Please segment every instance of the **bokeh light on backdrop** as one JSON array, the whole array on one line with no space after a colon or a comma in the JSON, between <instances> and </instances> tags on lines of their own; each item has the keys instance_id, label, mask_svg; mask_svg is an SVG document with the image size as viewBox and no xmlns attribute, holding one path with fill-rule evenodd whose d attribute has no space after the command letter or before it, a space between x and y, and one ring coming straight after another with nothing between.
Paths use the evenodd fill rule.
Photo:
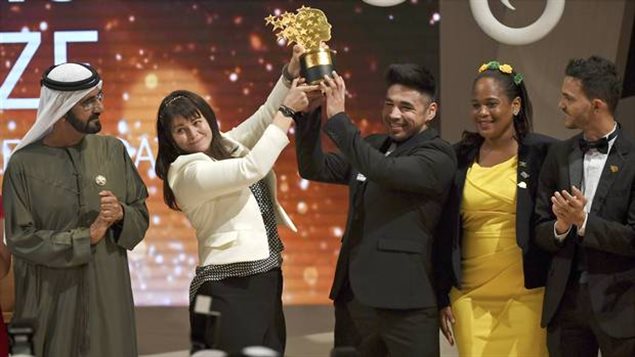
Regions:
<instances>
[{"instance_id":1,"label":"bokeh light on backdrop","mask_svg":"<svg viewBox=\"0 0 635 357\"><path fill-rule=\"evenodd\" d=\"M268 15L294 10L304 5L323 9L333 27L330 46L337 51L336 68L348 83L347 111L365 134L382 131L379 116L385 90L383 73L389 63L407 61L422 63L438 74L439 61L438 0L410 0L393 7L377 7L359 0L301 1L260 1L256 0L200 1L146 0L68 1L0 0L0 180L13 149L35 120L41 73L51 65L68 60L92 63L104 78L105 110L102 116L103 134L116 136L124 142L150 193L148 202L151 224L145 239L129 256L135 303L139 305L186 305L188 287L198 261L194 233L183 214L169 210L163 203L161 181L153 174L157 145L155 135L156 112L161 99L173 89L188 89L200 94L213 106L223 131L229 129L253 113L264 100L280 74L281 66L290 58L291 48L277 40L263 19ZM280 228L285 247L283 268L285 279L283 299L288 304L328 304L328 295L345 223L348 200L346 187L311 183L298 176L293 142L276 162L279 184L279 199L299 228L299 234Z\"/></svg>"}]
</instances>

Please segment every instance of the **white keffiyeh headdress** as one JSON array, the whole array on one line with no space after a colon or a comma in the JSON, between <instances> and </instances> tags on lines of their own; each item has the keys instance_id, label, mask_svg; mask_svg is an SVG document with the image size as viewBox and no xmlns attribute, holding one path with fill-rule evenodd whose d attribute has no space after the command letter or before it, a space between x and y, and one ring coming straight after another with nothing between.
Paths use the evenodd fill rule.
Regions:
<instances>
[{"instance_id":1,"label":"white keffiyeh headdress","mask_svg":"<svg viewBox=\"0 0 635 357\"><path fill-rule=\"evenodd\" d=\"M54 124L66 114L74 106L89 93L96 88L102 88L102 81L99 75L91 66L80 63L73 63L69 62L52 66L44 72L41 82L41 90L36 121L17 146L14 152L42 138L52 130Z\"/></svg>"}]
</instances>

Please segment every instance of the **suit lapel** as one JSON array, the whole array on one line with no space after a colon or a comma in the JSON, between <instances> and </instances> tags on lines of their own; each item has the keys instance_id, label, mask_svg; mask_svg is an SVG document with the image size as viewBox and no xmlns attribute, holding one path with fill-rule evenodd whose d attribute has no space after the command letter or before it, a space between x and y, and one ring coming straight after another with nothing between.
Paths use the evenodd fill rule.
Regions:
<instances>
[{"instance_id":1,"label":"suit lapel","mask_svg":"<svg viewBox=\"0 0 635 357\"><path fill-rule=\"evenodd\" d=\"M565 189L570 192L571 186L575 186L580 189L581 189L583 170L583 158L584 156L578 144L578 135L572 141L572 145L568 160L569 164L569 186Z\"/></svg>"},{"instance_id":2,"label":"suit lapel","mask_svg":"<svg viewBox=\"0 0 635 357\"><path fill-rule=\"evenodd\" d=\"M350 196L352 209L355 216L359 215L363 213L363 206L364 196L368 181L364 175L355 169L353 168L351 180L349 186L351 194ZM388 135L377 135L369 139L368 142L372 147L383 153L387 151L392 143Z\"/></svg>"},{"instance_id":3,"label":"suit lapel","mask_svg":"<svg viewBox=\"0 0 635 357\"><path fill-rule=\"evenodd\" d=\"M379 150L380 152L385 153L390 147L392 143L392 140L386 135L387 136L382 136L381 139L380 139L375 142L370 142L371 146Z\"/></svg>"},{"instance_id":4,"label":"suit lapel","mask_svg":"<svg viewBox=\"0 0 635 357\"><path fill-rule=\"evenodd\" d=\"M606 196L613 185L615 180L620 174L623 169L625 158L629 151L630 146L623 135L618 135L614 144L610 151L602 172L592 203L591 209L591 213L596 214L602 207L605 200Z\"/></svg>"},{"instance_id":5,"label":"suit lapel","mask_svg":"<svg viewBox=\"0 0 635 357\"><path fill-rule=\"evenodd\" d=\"M531 172L532 167L529 166L529 151L527 146L523 143L519 143L518 156L516 199L516 232L517 244L523 251L527 251L529 248L529 235L524 233L529 231L525 227L529 227L531 215L533 210L533 201L530 192L529 182L532 178L531 175L535 175L538 173Z\"/></svg>"}]
</instances>

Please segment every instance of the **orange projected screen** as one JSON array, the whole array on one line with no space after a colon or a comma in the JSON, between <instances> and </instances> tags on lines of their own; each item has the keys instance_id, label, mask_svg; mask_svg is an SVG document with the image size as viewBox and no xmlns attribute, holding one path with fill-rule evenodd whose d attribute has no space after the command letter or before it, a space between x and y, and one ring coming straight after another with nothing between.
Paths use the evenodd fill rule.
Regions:
<instances>
[{"instance_id":1,"label":"orange projected screen","mask_svg":"<svg viewBox=\"0 0 635 357\"><path fill-rule=\"evenodd\" d=\"M174 89L187 89L199 93L212 105L224 132L254 112L265 99L291 54L291 47L279 41L264 20L269 15L297 9L304 5L324 10L332 26L331 48L337 50L336 67L347 83L347 111L365 135L381 131L380 114L385 92L384 70L392 62L419 62L439 73L438 0L408 0L394 7L377 7L358 0L299 1L291 0L270 1L246 0L218 1L125 0L93 1L66 0L62 1L0 0L0 181L13 149L35 120L42 72L55 62L74 61L90 63L98 69L104 81L105 111L101 116L102 134L115 136L124 142L149 191L150 226L144 241L128 254L136 305L184 305L188 303L188 288L198 261L194 232L182 214L171 210L163 203L161 182L154 174L156 150L155 125L157 109L162 98ZM283 269L285 280L283 300L288 304L326 304L345 225L348 200L346 187L313 183L298 177L292 131L291 142L274 166L278 175L279 199L299 229L298 235L282 227L280 233L285 245ZM333 150L333 145L324 138L326 148Z\"/></svg>"}]
</instances>

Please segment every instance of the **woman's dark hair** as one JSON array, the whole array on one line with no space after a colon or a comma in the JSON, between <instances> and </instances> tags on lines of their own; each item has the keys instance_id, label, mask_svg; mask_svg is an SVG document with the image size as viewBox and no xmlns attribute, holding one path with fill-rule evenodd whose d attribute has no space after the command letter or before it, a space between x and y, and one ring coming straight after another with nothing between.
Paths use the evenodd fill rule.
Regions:
<instances>
[{"instance_id":1,"label":"woman's dark hair","mask_svg":"<svg viewBox=\"0 0 635 357\"><path fill-rule=\"evenodd\" d=\"M220 160L226 159L232 157L220 132L214 111L202 97L192 92L184 90L174 91L164 98L159 107L157 118L157 125L158 151L155 167L156 174L163 182L163 195L165 203L172 209L179 210L173 192L169 186L167 176L170 166L180 155L187 154L178 148L171 135L172 121L175 117L181 117L192 120L202 117L207 121L212 133L212 138L210 147L206 154L215 159Z\"/></svg>"},{"instance_id":2,"label":"woman's dark hair","mask_svg":"<svg viewBox=\"0 0 635 357\"><path fill-rule=\"evenodd\" d=\"M598 56L592 56L587 59L572 59L568 64L565 71L566 75L580 80L582 84L582 89L585 94L590 100L599 99L607 103L610 112L614 114L621 95L622 82L618 75L615 64L608 60Z\"/></svg>"},{"instance_id":3,"label":"woman's dark hair","mask_svg":"<svg viewBox=\"0 0 635 357\"><path fill-rule=\"evenodd\" d=\"M477 75L473 82L473 88L481 78L493 78L500 84L504 91L506 96L511 102L518 96L521 101L521 107L519 113L513 117L513 124L515 131L515 137L517 141L521 141L526 135L532 131L532 105L523 79L516 83L515 78L520 78L514 70L511 74L502 72L498 69L494 69L488 68ZM478 133L468 131L464 131L462 135L461 146L463 150L470 150L474 147L479 147L484 142L484 138Z\"/></svg>"}]
</instances>

